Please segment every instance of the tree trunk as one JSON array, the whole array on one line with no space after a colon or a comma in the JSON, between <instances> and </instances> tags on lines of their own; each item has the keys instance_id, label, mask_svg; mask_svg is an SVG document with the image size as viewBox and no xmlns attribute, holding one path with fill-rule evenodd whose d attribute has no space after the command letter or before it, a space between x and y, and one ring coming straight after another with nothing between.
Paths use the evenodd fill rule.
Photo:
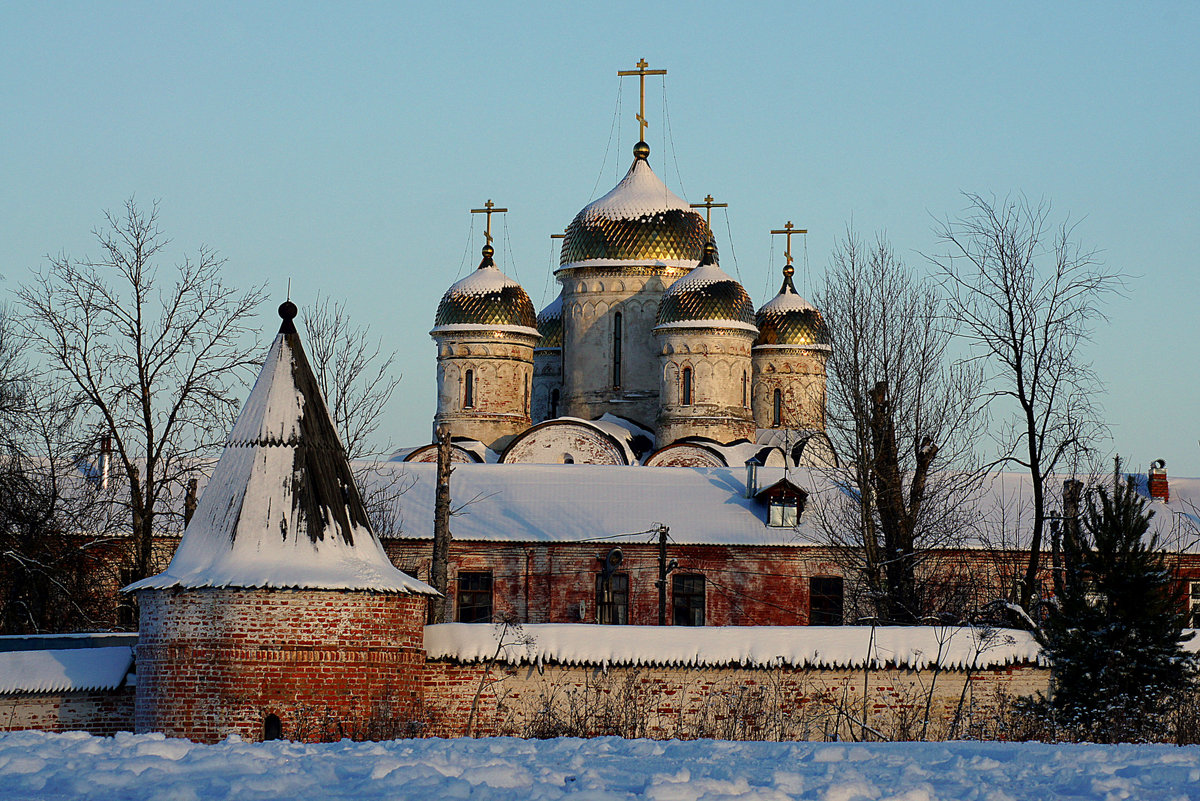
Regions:
<instances>
[{"instance_id":1,"label":"tree trunk","mask_svg":"<svg viewBox=\"0 0 1200 801\"><path fill-rule=\"evenodd\" d=\"M448 565L451 536L449 527L450 505L451 445L449 428L443 427L437 433L437 482L435 499L433 552L430 576L431 585L442 594L432 599L430 605L430 622L435 624L449 622L449 607Z\"/></svg>"}]
</instances>

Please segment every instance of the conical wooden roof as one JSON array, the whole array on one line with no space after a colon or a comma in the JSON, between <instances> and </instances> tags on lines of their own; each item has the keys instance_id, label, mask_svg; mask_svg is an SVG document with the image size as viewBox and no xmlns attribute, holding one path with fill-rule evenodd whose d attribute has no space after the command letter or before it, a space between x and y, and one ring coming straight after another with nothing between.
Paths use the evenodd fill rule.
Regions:
<instances>
[{"instance_id":1,"label":"conical wooden roof","mask_svg":"<svg viewBox=\"0 0 1200 801\"><path fill-rule=\"evenodd\" d=\"M343 448L294 326L296 306L289 301L279 308L283 322L169 567L162 573L130 585L126 590L161 588L243 587L338 589L427 594L437 594L434 589L394 568L372 529Z\"/></svg>"}]
</instances>

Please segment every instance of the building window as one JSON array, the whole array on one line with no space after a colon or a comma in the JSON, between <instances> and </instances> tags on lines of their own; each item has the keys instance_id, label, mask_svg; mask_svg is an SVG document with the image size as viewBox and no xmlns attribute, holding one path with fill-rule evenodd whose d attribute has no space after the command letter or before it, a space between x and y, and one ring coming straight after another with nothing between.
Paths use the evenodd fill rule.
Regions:
<instances>
[{"instance_id":1,"label":"building window","mask_svg":"<svg viewBox=\"0 0 1200 801\"><path fill-rule=\"evenodd\" d=\"M675 625L688 626L705 626L705 580L703 575L689 574L674 574L673 579L673 619Z\"/></svg>"},{"instance_id":2,"label":"building window","mask_svg":"<svg viewBox=\"0 0 1200 801\"><path fill-rule=\"evenodd\" d=\"M749 408L750 404L749 399L749 381L747 372L744 370L742 380L742 402L744 408Z\"/></svg>"},{"instance_id":3,"label":"building window","mask_svg":"<svg viewBox=\"0 0 1200 801\"><path fill-rule=\"evenodd\" d=\"M556 388L550 392L550 401L549 418L553 419L558 417L558 409L560 398L560 390Z\"/></svg>"},{"instance_id":4,"label":"building window","mask_svg":"<svg viewBox=\"0 0 1200 801\"><path fill-rule=\"evenodd\" d=\"M623 336L622 329L622 323L623 319L622 314L618 312L614 316L613 343L613 361L612 384L614 389L619 388L621 384L622 338Z\"/></svg>"},{"instance_id":5,"label":"building window","mask_svg":"<svg viewBox=\"0 0 1200 801\"><path fill-rule=\"evenodd\" d=\"M682 369L681 390L681 405L691 405L693 401L693 383L692 370L689 366Z\"/></svg>"},{"instance_id":6,"label":"building window","mask_svg":"<svg viewBox=\"0 0 1200 801\"><path fill-rule=\"evenodd\" d=\"M1194 628L1200 628L1200 581L1190 581L1189 596L1189 627Z\"/></svg>"},{"instance_id":7,"label":"building window","mask_svg":"<svg viewBox=\"0 0 1200 801\"><path fill-rule=\"evenodd\" d=\"M473 370L466 370L464 380L463 409L474 407L474 377Z\"/></svg>"},{"instance_id":8,"label":"building window","mask_svg":"<svg viewBox=\"0 0 1200 801\"><path fill-rule=\"evenodd\" d=\"M843 579L839 577L812 577L809 581L810 613L809 620L809 625L843 625Z\"/></svg>"},{"instance_id":9,"label":"building window","mask_svg":"<svg viewBox=\"0 0 1200 801\"><path fill-rule=\"evenodd\" d=\"M624 573L614 573L607 576L599 573L596 577L596 598L597 622L606 625L628 625L628 596L629 582L628 575Z\"/></svg>"},{"instance_id":10,"label":"building window","mask_svg":"<svg viewBox=\"0 0 1200 801\"><path fill-rule=\"evenodd\" d=\"M782 413L783 409L782 394L781 389L775 388L773 394L773 427L780 427L782 424Z\"/></svg>"},{"instance_id":11,"label":"building window","mask_svg":"<svg viewBox=\"0 0 1200 801\"><path fill-rule=\"evenodd\" d=\"M457 621L465 623L490 622L492 615L492 572L459 572L457 592Z\"/></svg>"},{"instance_id":12,"label":"building window","mask_svg":"<svg viewBox=\"0 0 1200 801\"><path fill-rule=\"evenodd\" d=\"M769 510L768 525L772 527L793 527L797 525L799 516L799 502L797 498L777 497L770 499L768 506Z\"/></svg>"}]
</instances>

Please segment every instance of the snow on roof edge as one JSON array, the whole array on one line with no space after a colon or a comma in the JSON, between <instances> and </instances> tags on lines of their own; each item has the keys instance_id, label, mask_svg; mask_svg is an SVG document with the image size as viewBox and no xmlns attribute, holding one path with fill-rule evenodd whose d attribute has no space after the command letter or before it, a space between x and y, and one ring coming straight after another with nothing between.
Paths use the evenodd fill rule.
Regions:
<instances>
[{"instance_id":1,"label":"snow on roof edge","mask_svg":"<svg viewBox=\"0 0 1200 801\"><path fill-rule=\"evenodd\" d=\"M636 666L858 669L868 666L879 668L923 669L933 666L954 670L996 668L1016 664L1046 665L1038 645L1028 631L966 627L770 626L738 627L702 627L610 626L586 624L531 624L508 629L477 624L443 624L425 627L426 659L477 663L493 659L503 636L500 661L510 665Z\"/></svg>"}]
</instances>

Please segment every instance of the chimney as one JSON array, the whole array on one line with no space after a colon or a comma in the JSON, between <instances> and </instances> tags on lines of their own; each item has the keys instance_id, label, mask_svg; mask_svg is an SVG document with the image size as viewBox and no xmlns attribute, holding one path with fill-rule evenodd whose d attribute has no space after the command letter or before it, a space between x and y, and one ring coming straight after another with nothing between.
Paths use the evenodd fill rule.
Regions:
<instances>
[{"instance_id":1,"label":"chimney","mask_svg":"<svg viewBox=\"0 0 1200 801\"><path fill-rule=\"evenodd\" d=\"M101 439L101 448L99 464L100 482L100 489L107 491L109 484L109 478L113 453L112 448L112 440L111 436L103 436Z\"/></svg>"},{"instance_id":2,"label":"chimney","mask_svg":"<svg viewBox=\"0 0 1200 801\"><path fill-rule=\"evenodd\" d=\"M758 468L763 464L757 457L753 457L745 462L747 472L746 485L746 498L754 498L758 490Z\"/></svg>"},{"instance_id":3,"label":"chimney","mask_svg":"<svg viewBox=\"0 0 1200 801\"><path fill-rule=\"evenodd\" d=\"M1169 502L1169 491L1165 461L1159 458L1152 463L1148 472L1148 489L1151 499L1164 502Z\"/></svg>"}]
</instances>

